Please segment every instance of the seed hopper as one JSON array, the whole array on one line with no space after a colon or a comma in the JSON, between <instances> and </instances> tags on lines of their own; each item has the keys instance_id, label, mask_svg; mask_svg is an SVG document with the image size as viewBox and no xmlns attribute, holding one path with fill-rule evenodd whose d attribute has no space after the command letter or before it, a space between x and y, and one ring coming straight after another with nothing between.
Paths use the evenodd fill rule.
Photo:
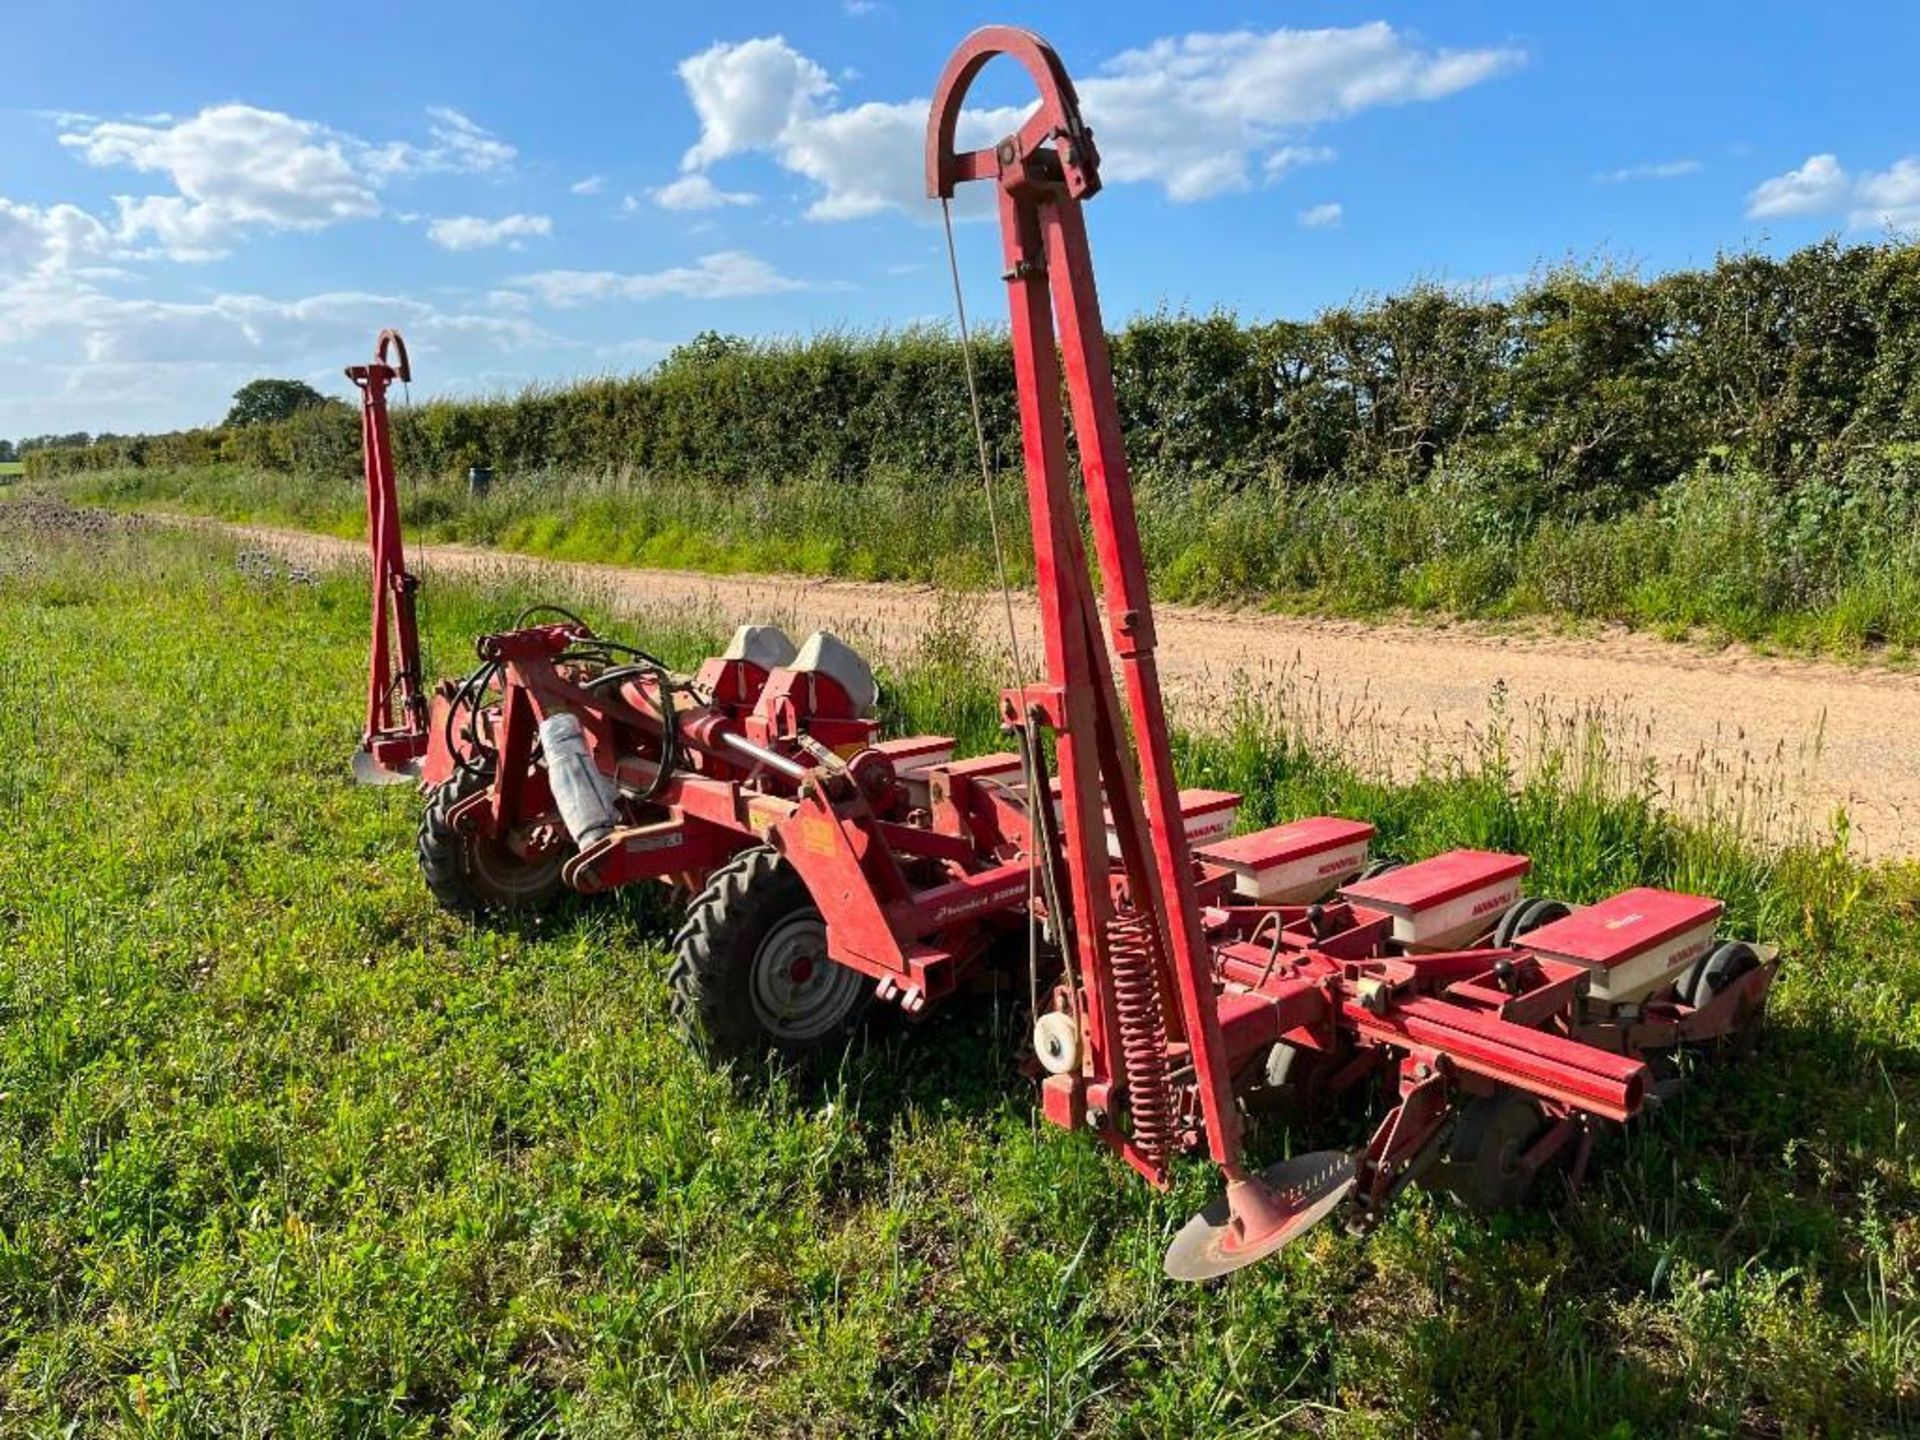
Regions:
<instances>
[{"instance_id":1,"label":"seed hopper","mask_svg":"<svg viewBox=\"0 0 1920 1440\"><path fill-rule=\"evenodd\" d=\"M944 736L883 737L869 665L837 638L749 625L690 675L553 609L478 641L478 669L424 690L383 409L386 384L408 373L404 345L384 334L375 363L350 371L365 394L368 519L374 562L374 647L360 771L421 782L420 866L442 905L474 917L642 882L668 882L687 900L670 967L673 1013L704 1054L741 1065L839 1043L876 1005L921 1018L1001 975L1037 998L1028 1057L1046 1119L1089 1135L1155 1186L1168 1185L1177 1156L1198 1155L1219 1169L1223 1194L1176 1235L1165 1264L1174 1277L1206 1280L1262 1258L1332 1214L1364 1225L1421 1178L1484 1210L1519 1203L1549 1174L1578 1182L1601 1124L1632 1120L1680 1074L1679 1052L1752 1035L1778 966L1773 953L1722 935L1719 901L1642 887L1578 908L1529 895L1527 857L1459 849L1395 867L1373 857L1371 824L1323 815L1235 834L1236 795L1179 787L1171 758L1148 588L1082 207L1101 190L1100 156L1060 57L1029 31L991 26L968 37L941 74L926 134L927 192L945 202L963 185L989 186L997 203L1044 646L1044 675L1003 692L1005 753L959 757ZM1248 1117L1269 1104L1321 1107L1341 1096L1372 1097L1372 1130L1353 1145L1255 1165L1242 1142ZM1014 133L980 151L955 148L963 100L982 67L999 57L1025 68L1039 101Z\"/></svg>"}]
</instances>

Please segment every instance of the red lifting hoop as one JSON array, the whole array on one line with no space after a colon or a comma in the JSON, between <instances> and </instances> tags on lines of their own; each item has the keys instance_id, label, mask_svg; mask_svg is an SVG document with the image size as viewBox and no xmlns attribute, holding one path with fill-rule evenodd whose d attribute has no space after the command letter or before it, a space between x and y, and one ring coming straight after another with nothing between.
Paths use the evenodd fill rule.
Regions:
<instances>
[{"instance_id":1,"label":"red lifting hoop","mask_svg":"<svg viewBox=\"0 0 1920 1440\"><path fill-rule=\"evenodd\" d=\"M950 57L936 88L929 119L926 146L928 196L950 199L958 182L997 178L1032 158L1053 140L1065 143L1052 152L1070 196L1085 199L1099 191L1098 158L1090 130L1080 118L1078 96L1059 56L1046 41L1024 28L988 25L971 33ZM1027 70L1040 94L1040 106L1017 131L994 147L956 154L953 147L963 100L975 77L992 58L1003 55L1018 61Z\"/></svg>"}]
</instances>

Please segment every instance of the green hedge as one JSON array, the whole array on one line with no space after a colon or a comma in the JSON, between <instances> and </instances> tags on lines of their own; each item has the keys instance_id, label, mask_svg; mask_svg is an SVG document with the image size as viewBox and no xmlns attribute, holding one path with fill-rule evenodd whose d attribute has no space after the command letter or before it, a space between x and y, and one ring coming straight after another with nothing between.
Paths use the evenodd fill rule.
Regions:
<instances>
[{"instance_id":1,"label":"green hedge","mask_svg":"<svg viewBox=\"0 0 1920 1440\"><path fill-rule=\"evenodd\" d=\"M1711 268L1644 280L1602 269L1553 269L1502 300L1424 283L1400 295L1331 309L1311 322L1242 323L1227 314L1142 316L1113 336L1113 361L1132 459L1140 471L1221 482L1419 481L1444 462L1510 478L1529 505L1605 509L1654 493L1707 457L1736 455L1781 480L1842 471L1850 460L1920 435L1920 246L1842 246L1830 241L1779 259L1751 253L1724 257ZM830 333L804 341L758 342L708 335L680 348L650 375L531 390L513 399L432 402L395 412L399 465L417 474L448 476L483 462L505 473L642 471L711 482L963 477L976 465L957 341L939 329L868 335ZM94 469L229 462L288 474L345 475L359 468L358 419L349 407L331 406L263 427L197 430L32 452L29 478ZM1020 460L1006 340L990 338L979 354L991 445L1003 469Z\"/></svg>"}]
</instances>

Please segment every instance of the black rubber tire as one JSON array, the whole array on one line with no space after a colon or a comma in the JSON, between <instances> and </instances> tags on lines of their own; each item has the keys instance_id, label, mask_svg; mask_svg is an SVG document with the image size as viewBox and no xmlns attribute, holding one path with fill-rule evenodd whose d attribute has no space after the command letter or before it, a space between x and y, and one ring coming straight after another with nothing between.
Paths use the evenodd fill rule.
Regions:
<instances>
[{"instance_id":1,"label":"black rubber tire","mask_svg":"<svg viewBox=\"0 0 1920 1440\"><path fill-rule=\"evenodd\" d=\"M1338 1066L1325 1054L1284 1041L1275 1042L1252 1070L1251 1083L1241 1094L1249 1109L1289 1124L1305 1125L1319 1118L1327 1105L1326 1082Z\"/></svg>"},{"instance_id":2,"label":"black rubber tire","mask_svg":"<svg viewBox=\"0 0 1920 1440\"><path fill-rule=\"evenodd\" d=\"M1709 1002L1730 984L1758 967L1760 963L1758 952L1745 942L1732 941L1722 943L1699 960L1682 977L1677 988L1680 998L1688 1004L1697 1008Z\"/></svg>"},{"instance_id":3,"label":"black rubber tire","mask_svg":"<svg viewBox=\"0 0 1920 1440\"><path fill-rule=\"evenodd\" d=\"M445 911L471 920L493 915L531 914L551 905L568 891L560 871L572 851L565 846L532 863L496 840L456 833L448 818L454 805L492 784L489 771L458 771L431 791L419 825L416 848L420 869L430 892Z\"/></svg>"},{"instance_id":4,"label":"black rubber tire","mask_svg":"<svg viewBox=\"0 0 1920 1440\"><path fill-rule=\"evenodd\" d=\"M1402 868L1405 862L1391 857L1378 857L1369 862L1355 878L1359 881L1366 881Z\"/></svg>"},{"instance_id":5,"label":"black rubber tire","mask_svg":"<svg viewBox=\"0 0 1920 1440\"><path fill-rule=\"evenodd\" d=\"M1490 1214L1522 1206L1532 1197L1539 1175L1520 1170L1518 1160L1548 1130L1548 1120L1534 1103L1513 1090L1502 1090L1493 1095L1472 1099L1462 1108L1438 1175L1439 1183L1475 1213Z\"/></svg>"},{"instance_id":6,"label":"black rubber tire","mask_svg":"<svg viewBox=\"0 0 1920 1440\"><path fill-rule=\"evenodd\" d=\"M1728 941L1718 946L1683 975L1677 987L1680 999L1697 1008L1707 1004L1729 985L1759 967L1762 962L1757 951L1746 942ZM1712 1052L1721 1059L1737 1061L1750 1057L1758 1049L1765 1028L1766 1012L1764 1008L1743 1006L1736 1018L1735 1027L1716 1041Z\"/></svg>"},{"instance_id":7,"label":"black rubber tire","mask_svg":"<svg viewBox=\"0 0 1920 1440\"><path fill-rule=\"evenodd\" d=\"M1564 918L1572 913L1571 907L1563 902L1539 897L1523 897L1504 912L1493 933L1493 945L1497 948L1510 948L1519 937L1552 921Z\"/></svg>"},{"instance_id":8,"label":"black rubber tire","mask_svg":"<svg viewBox=\"0 0 1920 1440\"><path fill-rule=\"evenodd\" d=\"M874 996L873 982L826 956L820 913L799 874L771 847L755 847L716 870L693 901L673 942L674 956L668 977L673 1018L694 1048L715 1063L762 1057L771 1049L795 1058L840 1043L862 1023ZM784 1031L772 1011L775 1000L766 987L786 983L789 998L817 983L824 989L809 990L808 1009ZM795 981L790 969L784 982L778 979L781 958L788 953L800 955L809 963L809 978Z\"/></svg>"}]
</instances>

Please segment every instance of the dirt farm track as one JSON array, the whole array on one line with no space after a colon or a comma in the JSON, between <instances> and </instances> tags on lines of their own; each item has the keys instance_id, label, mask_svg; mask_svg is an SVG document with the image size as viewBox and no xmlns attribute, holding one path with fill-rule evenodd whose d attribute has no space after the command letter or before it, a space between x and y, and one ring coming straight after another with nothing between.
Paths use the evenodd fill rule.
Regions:
<instances>
[{"instance_id":1,"label":"dirt farm track","mask_svg":"<svg viewBox=\"0 0 1920 1440\"><path fill-rule=\"evenodd\" d=\"M1803 821L1824 824L1838 805L1847 807L1856 850L1868 858L1920 857L1920 675L1881 668L1766 656L1735 648L1711 651L1631 633L1568 635L1478 627L1366 623L1160 605L1158 651L1175 721L1205 726L1235 692L1262 691L1283 701L1304 726L1347 746L1365 766L1401 773L1456 752L1505 714L1523 764L1531 736L1585 714L1598 717L1616 746L1679 808L1744 799L1749 815L1776 832ZM432 575L537 577L603 599L613 611L680 609L709 614L717 627L751 619L784 623L795 636L827 627L875 654L910 647L952 600L927 587L756 575L714 575L555 562L456 545L410 545L410 565L431 584ZM365 563L361 543L264 526L216 527L312 566ZM962 611L986 644L1005 649L1005 616L996 597L982 597ZM1030 596L1017 595L1014 605L1029 666L1039 650L1037 611Z\"/></svg>"}]
</instances>

